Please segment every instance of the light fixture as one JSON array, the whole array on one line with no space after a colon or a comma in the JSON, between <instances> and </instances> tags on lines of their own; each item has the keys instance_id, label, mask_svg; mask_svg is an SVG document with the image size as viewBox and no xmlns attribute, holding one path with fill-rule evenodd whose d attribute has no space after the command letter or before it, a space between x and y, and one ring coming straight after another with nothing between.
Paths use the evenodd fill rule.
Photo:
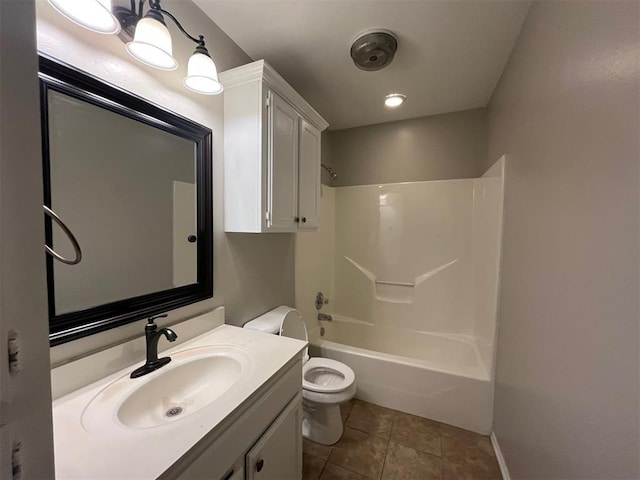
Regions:
<instances>
[{"instance_id":1,"label":"light fixture","mask_svg":"<svg viewBox=\"0 0 640 480\"><path fill-rule=\"evenodd\" d=\"M406 96L402 94L397 93L393 93L386 96L384 101L385 105L386 106L392 108L397 107L401 105L405 102L406 98Z\"/></svg>"},{"instance_id":2,"label":"light fixture","mask_svg":"<svg viewBox=\"0 0 640 480\"><path fill-rule=\"evenodd\" d=\"M163 17L168 16L183 34L198 45L188 62L187 75L183 81L185 87L198 93L210 95L220 94L224 89L218 78L217 69L205 46L204 36L200 35L196 38L189 35L174 15L160 7L160 0L149 0L149 8L143 17L143 7L147 0L138 0L138 8L136 12L136 0L130 0L130 8L119 6L111 7L111 0L48 0L58 11L71 20L89 29L103 33L117 33L120 39L125 42L127 51L136 59L149 66L164 70L174 70L179 66L172 53L172 39ZM99 16L106 13L115 23L117 28L108 29L103 26L108 22ZM101 30L94 28L97 23Z\"/></svg>"},{"instance_id":3,"label":"light fixture","mask_svg":"<svg viewBox=\"0 0 640 480\"><path fill-rule=\"evenodd\" d=\"M111 4L111 0L85 0L81 1L75 0L48 0L51 5L61 14L70 20L77 24L95 32L105 34L117 34L120 30L120 23L112 13Z\"/></svg>"},{"instance_id":4,"label":"light fixture","mask_svg":"<svg viewBox=\"0 0 640 480\"><path fill-rule=\"evenodd\" d=\"M172 41L171 36L167 28L162 15L159 10L150 9L146 15L136 23L134 39L126 44L127 51L136 59L149 66L164 70L174 70L178 68L178 63L172 55Z\"/></svg>"},{"instance_id":5,"label":"light fixture","mask_svg":"<svg viewBox=\"0 0 640 480\"><path fill-rule=\"evenodd\" d=\"M183 84L188 88L196 92L204 94L213 95L220 94L223 90L223 85L218 81L217 69L207 50L204 46L204 40L197 46L188 63L187 75L183 80Z\"/></svg>"}]
</instances>

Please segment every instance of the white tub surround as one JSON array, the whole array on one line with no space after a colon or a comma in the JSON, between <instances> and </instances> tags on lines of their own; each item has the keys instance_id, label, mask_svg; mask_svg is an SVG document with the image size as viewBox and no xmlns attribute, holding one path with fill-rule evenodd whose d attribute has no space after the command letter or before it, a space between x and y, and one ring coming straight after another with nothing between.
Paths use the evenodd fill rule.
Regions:
<instances>
[{"instance_id":1,"label":"white tub surround","mask_svg":"<svg viewBox=\"0 0 640 480\"><path fill-rule=\"evenodd\" d=\"M337 189L321 184L320 227L314 232L301 232L295 235L295 305L302 315L307 327L310 339L318 336L318 323L316 319L317 311L314 303L316 294L321 291L330 303L322 310L331 311L335 299L334 290L335 264L334 260L335 250L335 193Z\"/></svg>"},{"instance_id":2,"label":"white tub surround","mask_svg":"<svg viewBox=\"0 0 640 480\"><path fill-rule=\"evenodd\" d=\"M241 353L248 368L244 370L242 380L235 383L211 403L189 414L187 405L185 413L158 426L150 427L143 422L126 428L111 409L111 417L99 419L97 427L95 412L91 412L92 419L87 419L87 406L119 381L124 385L130 384L125 379L138 364L133 364L122 370L54 401L53 408L56 473L57 479L86 478L173 478L179 475L207 470L214 477L223 476L237 459L234 469L244 469L245 453L281 411L280 419L287 413L283 420L273 422L291 433L298 429L292 442L295 451L301 443L301 353L306 345L303 341L268 335L223 325L163 353L174 356L177 365L181 361L178 352L225 348ZM130 382L147 382L171 369L171 363L157 371ZM250 459L253 448L245 457ZM243 422L243 418L251 418L250 422Z\"/></svg>"},{"instance_id":3,"label":"white tub surround","mask_svg":"<svg viewBox=\"0 0 640 480\"><path fill-rule=\"evenodd\" d=\"M504 156L482 178L343 187L333 188L333 195L323 195L323 215L334 220L333 226L324 224L320 232L303 236L296 240L296 304L315 327L310 329L316 353L344 362L354 370L358 379L357 398L488 434L492 420L493 375L501 247ZM333 292L334 298L320 311L333 314L333 323L317 322L313 299L317 290ZM318 267L317 252L321 252L326 265ZM319 326L324 327L325 336L318 336Z\"/></svg>"}]
</instances>

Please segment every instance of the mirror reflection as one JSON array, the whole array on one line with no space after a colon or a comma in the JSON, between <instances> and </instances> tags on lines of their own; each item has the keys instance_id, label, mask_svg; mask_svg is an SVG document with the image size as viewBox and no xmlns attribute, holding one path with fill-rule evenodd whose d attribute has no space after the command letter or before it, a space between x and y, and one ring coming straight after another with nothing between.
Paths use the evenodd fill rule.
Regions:
<instances>
[{"instance_id":1,"label":"mirror reflection","mask_svg":"<svg viewBox=\"0 0 640 480\"><path fill-rule=\"evenodd\" d=\"M73 266L54 261L53 276L56 315L74 312L125 299L197 283L197 223L196 142L56 91L48 91L48 128L51 207L71 229L82 247L83 260ZM73 257L72 247L62 231L54 226L52 233L53 249L65 256Z\"/></svg>"},{"instance_id":2,"label":"mirror reflection","mask_svg":"<svg viewBox=\"0 0 640 480\"><path fill-rule=\"evenodd\" d=\"M51 206L73 231L82 247L84 259L74 266L54 262L55 308L58 315L111 302L197 282L196 222L195 143L191 141L58 92L50 92L49 97L49 135ZM73 255L69 242L61 229L53 229L53 249L65 255Z\"/></svg>"}]
</instances>

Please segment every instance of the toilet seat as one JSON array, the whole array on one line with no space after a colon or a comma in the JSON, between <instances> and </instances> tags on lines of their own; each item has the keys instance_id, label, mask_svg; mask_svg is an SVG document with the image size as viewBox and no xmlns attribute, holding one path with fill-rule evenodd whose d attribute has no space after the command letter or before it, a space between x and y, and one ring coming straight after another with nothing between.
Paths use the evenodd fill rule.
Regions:
<instances>
[{"instance_id":1,"label":"toilet seat","mask_svg":"<svg viewBox=\"0 0 640 480\"><path fill-rule=\"evenodd\" d=\"M303 389L310 391L322 393L336 393L344 391L350 388L355 383L355 375L352 369L346 365L340 362L331 359L318 357L312 357L307 361L303 367Z\"/></svg>"}]
</instances>

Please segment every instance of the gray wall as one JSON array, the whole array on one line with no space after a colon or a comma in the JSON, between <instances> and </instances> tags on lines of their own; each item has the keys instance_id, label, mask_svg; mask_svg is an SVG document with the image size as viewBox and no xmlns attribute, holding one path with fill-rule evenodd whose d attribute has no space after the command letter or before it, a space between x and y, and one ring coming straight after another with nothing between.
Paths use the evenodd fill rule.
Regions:
<instances>
[{"instance_id":1,"label":"gray wall","mask_svg":"<svg viewBox=\"0 0 640 480\"><path fill-rule=\"evenodd\" d=\"M331 152L330 131L326 130L321 133L321 163L329 167L333 167ZM331 185L335 182L331 181L329 173L325 169L321 169L321 184L332 186Z\"/></svg>"},{"instance_id":2,"label":"gray wall","mask_svg":"<svg viewBox=\"0 0 640 480\"><path fill-rule=\"evenodd\" d=\"M124 45L117 37L96 34L75 25L56 13L45 0L37 0L38 46L40 50L128 90L153 102L205 125L213 130L214 236L214 295L213 299L169 312L169 318L160 325L173 323L221 305L226 307L227 322L238 325L280 304L294 304L294 246L292 234L270 234L260 235L240 234L226 235L223 229L223 175L224 143L223 95L207 96L192 93L183 87L182 80L186 73L187 60L193 51L193 43L188 40L168 21L168 27L172 34L174 55L180 63L178 70L167 72L149 68L132 59L125 49ZM190 0L171 2L171 10L189 31L204 35L210 52L220 72L250 62L250 58ZM52 364L56 365L141 335L145 323L141 321L59 346L51 349Z\"/></svg>"},{"instance_id":3,"label":"gray wall","mask_svg":"<svg viewBox=\"0 0 640 480\"><path fill-rule=\"evenodd\" d=\"M507 166L502 284L497 361L494 428L513 479L588 479L639 478L638 405L639 183L639 21L638 2L578 2L546 1L533 4L514 51L489 106L489 151L487 166L504 153L508 154Z\"/></svg>"},{"instance_id":4,"label":"gray wall","mask_svg":"<svg viewBox=\"0 0 640 480\"><path fill-rule=\"evenodd\" d=\"M333 186L340 186L477 177L483 173L486 153L487 120L485 108L465 111L329 132L327 136L330 147L330 161L338 174L337 180L333 182Z\"/></svg>"}]
</instances>

